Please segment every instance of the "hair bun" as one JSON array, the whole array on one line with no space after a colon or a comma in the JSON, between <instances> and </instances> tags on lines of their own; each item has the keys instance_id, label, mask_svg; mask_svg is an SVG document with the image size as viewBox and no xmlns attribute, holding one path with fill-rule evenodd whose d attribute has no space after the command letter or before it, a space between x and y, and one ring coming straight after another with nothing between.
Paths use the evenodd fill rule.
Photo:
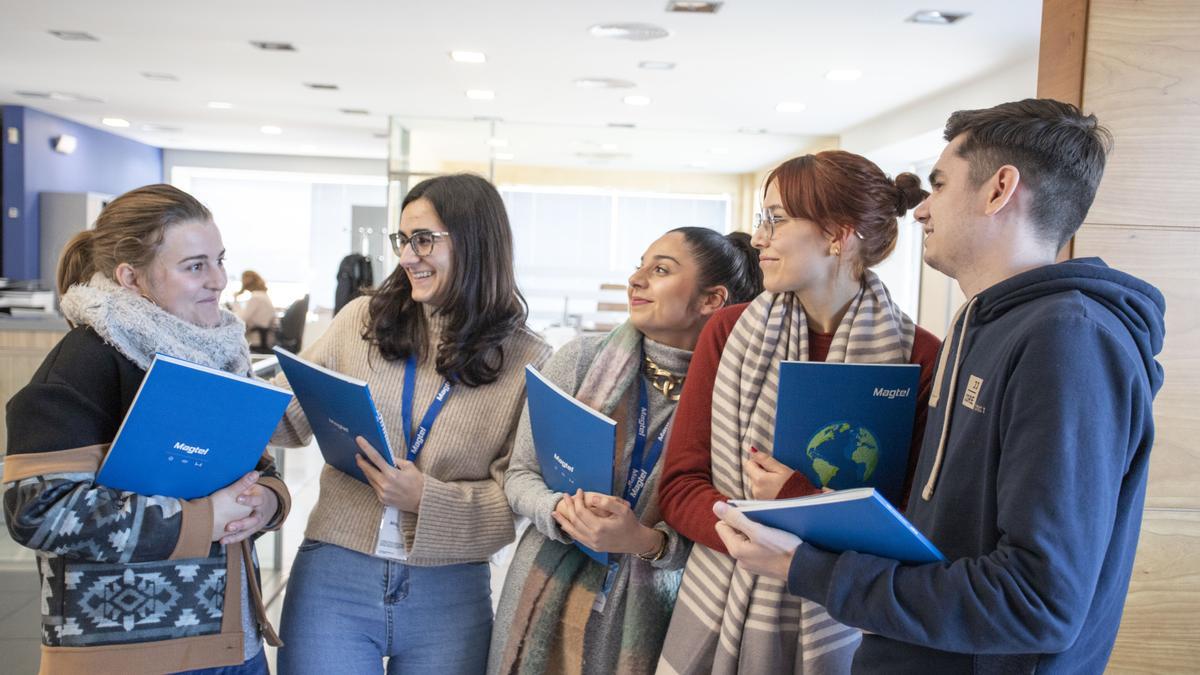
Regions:
<instances>
[{"instance_id":1,"label":"hair bun","mask_svg":"<svg viewBox=\"0 0 1200 675\"><path fill-rule=\"evenodd\" d=\"M725 235L725 238L740 251L745 254L751 254L757 257L757 249L752 246L752 236L748 233L740 231L735 231Z\"/></svg>"},{"instance_id":2,"label":"hair bun","mask_svg":"<svg viewBox=\"0 0 1200 675\"><path fill-rule=\"evenodd\" d=\"M897 215L902 217L911 209L915 207L927 198L929 193L922 189L920 177L910 172L903 172L896 177L894 183L897 189L896 205Z\"/></svg>"}]
</instances>

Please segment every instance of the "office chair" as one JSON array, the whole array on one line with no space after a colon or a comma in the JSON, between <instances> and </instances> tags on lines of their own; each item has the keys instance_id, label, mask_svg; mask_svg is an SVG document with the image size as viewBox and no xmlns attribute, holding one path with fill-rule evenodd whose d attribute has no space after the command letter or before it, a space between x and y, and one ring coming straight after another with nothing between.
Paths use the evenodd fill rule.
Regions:
<instances>
[{"instance_id":1,"label":"office chair","mask_svg":"<svg viewBox=\"0 0 1200 675\"><path fill-rule=\"evenodd\" d=\"M309 294L292 303L285 312L279 322L279 326L275 333L275 344L293 353L299 353L301 349L303 336L309 304Z\"/></svg>"}]
</instances>

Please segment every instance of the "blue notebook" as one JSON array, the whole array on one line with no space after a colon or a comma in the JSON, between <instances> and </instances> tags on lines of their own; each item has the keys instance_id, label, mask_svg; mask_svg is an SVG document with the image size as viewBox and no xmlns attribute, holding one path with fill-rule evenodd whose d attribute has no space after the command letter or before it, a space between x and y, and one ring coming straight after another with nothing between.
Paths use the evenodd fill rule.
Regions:
<instances>
[{"instance_id":1,"label":"blue notebook","mask_svg":"<svg viewBox=\"0 0 1200 675\"><path fill-rule=\"evenodd\" d=\"M782 500L733 500L729 502L756 522L792 533L814 546L835 553L854 551L893 559L910 564L921 564L946 560L943 554L874 488L860 488Z\"/></svg>"},{"instance_id":2,"label":"blue notebook","mask_svg":"<svg viewBox=\"0 0 1200 675\"><path fill-rule=\"evenodd\" d=\"M291 393L262 381L195 364L159 353L151 363L95 480L106 487L142 494L191 499L207 496L230 484L255 468L291 399Z\"/></svg>"},{"instance_id":3,"label":"blue notebook","mask_svg":"<svg viewBox=\"0 0 1200 675\"><path fill-rule=\"evenodd\" d=\"M305 360L279 347L274 347L280 365L309 423L325 461L335 468L365 483L366 479L354 458L361 453L355 440L358 435L364 437L390 465L395 465L381 416L375 406L366 382L341 374Z\"/></svg>"},{"instance_id":4,"label":"blue notebook","mask_svg":"<svg viewBox=\"0 0 1200 675\"><path fill-rule=\"evenodd\" d=\"M873 486L896 504L901 501L911 445L920 367L914 364L863 364L785 361L780 364L779 391L772 455L779 461L805 474L813 485L838 490Z\"/></svg>"},{"instance_id":5,"label":"blue notebook","mask_svg":"<svg viewBox=\"0 0 1200 675\"><path fill-rule=\"evenodd\" d=\"M544 481L551 490L573 494L579 489L605 494L612 494L616 429L616 422L589 407L566 393L543 376L534 367L526 365L527 402L535 448ZM602 564L608 564L608 555L577 544L580 549Z\"/></svg>"}]
</instances>

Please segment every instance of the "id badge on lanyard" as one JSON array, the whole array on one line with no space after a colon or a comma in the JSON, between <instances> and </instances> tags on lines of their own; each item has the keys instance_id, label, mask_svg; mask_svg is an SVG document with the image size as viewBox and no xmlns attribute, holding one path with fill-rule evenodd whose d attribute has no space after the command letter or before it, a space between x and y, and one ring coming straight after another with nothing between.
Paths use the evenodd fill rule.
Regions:
<instances>
[{"instance_id":1,"label":"id badge on lanyard","mask_svg":"<svg viewBox=\"0 0 1200 675\"><path fill-rule=\"evenodd\" d=\"M422 419L415 433L412 433L413 399L415 394L416 362L415 356L410 355L406 362L402 398L402 422L407 461L414 462L428 439L433 425L441 411L452 390L452 383L448 380L444 382ZM385 506L379 528L375 552L376 556L399 561L407 561L407 549L401 523L400 509L392 506Z\"/></svg>"},{"instance_id":2,"label":"id badge on lanyard","mask_svg":"<svg viewBox=\"0 0 1200 675\"><path fill-rule=\"evenodd\" d=\"M670 419L663 427L648 449L646 445L648 440L649 412L648 393L645 379L639 377L639 408L634 446L630 458L630 466L624 490L623 497L630 505L630 509L635 511L649 477L662 454L666 436L670 426ZM594 601L592 611L603 612L609 595L619 571L619 563L613 558L609 563L604 582Z\"/></svg>"}]
</instances>

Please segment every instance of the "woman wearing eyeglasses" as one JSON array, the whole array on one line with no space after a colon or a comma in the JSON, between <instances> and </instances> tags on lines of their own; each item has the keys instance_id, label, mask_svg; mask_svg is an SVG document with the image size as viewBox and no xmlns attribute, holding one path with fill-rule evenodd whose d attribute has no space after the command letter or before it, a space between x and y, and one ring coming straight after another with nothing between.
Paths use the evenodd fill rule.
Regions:
<instances>
[{"instance_id":1,"label":"woman wearing eyeglasses","mask_svg":"<svg viewBox=\"0 0 1200 675\"><path fill-rule=\"evenodd\" d=\"M482 178L466 174L436 177L416 185L403 200L399 231L391 237L400 264L376 293L351 301L303 356L320 365L368 382L396 459L392 467L361 437L359 464L367 484L325 465L320 478L320 493L293 566L283 610L279 664L282 673L380 673L387 657L387 672L479 673L486 664L492 621L488 557L514 539L513 520L500 483L524 401L524 365L540 365L549 357L550 347L525 327L526 309L514 279L512 235L503 202L493 186ZM307 444L313 433L300 408L293 402L274 440L292 446Z\"/></svg>"},{"instance_id":2,"label":"woman wearing eyeglasses","mask_svg":"<svg viewBox=\"0 0 1200 675\"><path fill-rule=\"evenodd\" d=\"M705 228L685 227L668 232L649 246L629 279L630 320L605 336L582 336L562 347L547 364L543 374L583 403L618 420L616 467L611 495L586 492L566 494L549 489L540 471L527 415L523 415L504 489L515 512L532 520L514 555L499 604L489 663L489 673L619 673L631 675L653 672L678 588L689 545L663 521L654 499L664 441L700 330L720 307L753 299L762 289L756 254L744 232L724 235ZM594 562L574 546L574 541L611 555L609 568Z\"/></svg>"},{"instance_id":3,"label":"woman wearing eyeglasses","mask_svg":"<svg viewBox=\"0 0 1200 675\"><path fill-rule=\"evenodd\" d=\"M926 407L939 340L918 326L896 305L880 279L869 269L892 253L898 234L897 219L927 196L915 175L904 173L893 181L868 159L843 151L828 151L787 160L768 175L753 243L759 250L766 292L748 304L718 311L699 338L666 456L659 500L666 522L694 543L659 664L659 673L846 673L861 637L856 631L833 621L819 605L788 595L784 584L739 570L715 531L714 503L727 500L788 498L820 492L806 477L769 457L775 419L778 369L781 360L921 364L920 390L908 470L910 479L924 427ZM889 497L903 503L905 495Z\"/></svg>"}]
</instances>

